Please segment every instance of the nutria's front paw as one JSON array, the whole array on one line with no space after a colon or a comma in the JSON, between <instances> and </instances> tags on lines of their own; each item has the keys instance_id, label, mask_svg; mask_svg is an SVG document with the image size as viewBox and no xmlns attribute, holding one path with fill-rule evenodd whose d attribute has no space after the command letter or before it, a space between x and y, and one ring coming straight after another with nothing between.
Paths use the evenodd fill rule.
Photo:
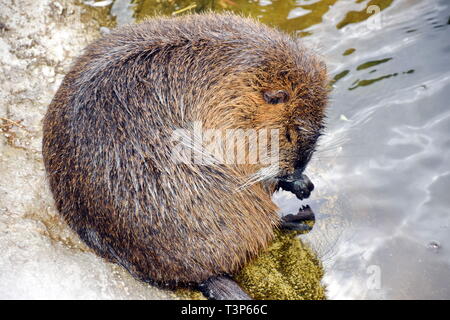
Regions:
<instances>
[{"instance_id":1,"label":"nutria's front paw","mask_svg":"<svg viewBox=\"0 0 450 320\"><path fill-rule=\"evenodd\" d=\"M298 199L302 200L308 198L313 190L314 186L310 179L306 175L302 174L297 175L293 174L294 175L287 176L279 179L278 186L285 191L289 191L295 194Z\"/></svg>"},{"instance_id":2,"label":"nutria's front paw","mask_svg":"<svg viewBox=\"0 0 450 320\"><path fill-rule=\"evenodd\" d=\"M290 214L286 215L281 218L281 229L291 231L308 231L312 230L312 226L315 220L315 216L314 213L309 206L304 206L299 209L298 214Z\"/></svg>"}]
</instances>

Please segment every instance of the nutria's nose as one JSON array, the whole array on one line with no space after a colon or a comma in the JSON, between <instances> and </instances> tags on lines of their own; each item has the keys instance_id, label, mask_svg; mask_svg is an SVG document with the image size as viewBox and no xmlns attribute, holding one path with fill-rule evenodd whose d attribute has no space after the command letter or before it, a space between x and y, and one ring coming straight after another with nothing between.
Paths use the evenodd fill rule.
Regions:
<instances>
[{"instance_id":1,"label":"nutria's nose","mask_svg":"<svg viewBox=\"0 0 450 320\"><path fill-rule=\"evenodd\" d=\"M303 174L303 170L301 169L295 169L294 172L293 177L298 181L302 181L302 184L305 190L307 190L311 193L314 189L314 185L307 175Z\"/></svg>"},{"instance_id":2,"label":"nutria's nose","mask_svg":"<svg viewBox=\"0 0 450 320\"><path fill-rule=\"evenodd\" d=\"M296 170L293 174L280 179L278 185L281 189L292 192L296 195L298 199L302 200L308 198L313 190L314 189L314 185L309 178L300 171Z\"/></svg>"},{"instance_id":3,"label":"nutria's nose","mask_svg":"<svg viewBox=\"0 0 450 320\"><path fill-rule=\"evenodd\" d=\"M303 175L303 178L307 188L309 192L312 192L314 189L314 185L310 179L305 175Z\"/></svg>"}]
</instances>

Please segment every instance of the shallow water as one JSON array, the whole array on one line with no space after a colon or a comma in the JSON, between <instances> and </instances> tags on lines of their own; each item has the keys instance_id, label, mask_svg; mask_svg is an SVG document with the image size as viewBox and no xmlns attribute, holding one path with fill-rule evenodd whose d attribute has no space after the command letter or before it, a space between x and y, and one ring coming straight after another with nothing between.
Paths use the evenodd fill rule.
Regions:
<instances>
[{"instance_id":1,"label":"shallow water","mask_svg":"<svg viewBox=\"0 0 450 320\"><path fill-rule=\"evenodd\" d=\"M308 202L316 214L317 222L313 231L303 237L318 253L326 268L325 282L328 287L328 298L377 299L450 298L450 196L450 108L450 3L445 0L314 0L282 1L218 0L214 1L197 1L196 7L185 11L197 11L209 8L239 12L256 16L264 22L304 37L306 43L324 57L328 64L333 84L332 97L328 114L328 130L308 170L309 175L316 185L316 190ZM196 1L176 1L169 5L162 5L154 1L147 1L147 7L136 7L141 10L136 16L141 19L145 8L150 15L158 12L169 13L189 7ZM133 13L129 1L117 0L113 5L112 13L118 15L118 24L131 22ZM287 193L280 193L274 197L284 213L295 212L301 203Z\"/></svg>"}]
</instances>

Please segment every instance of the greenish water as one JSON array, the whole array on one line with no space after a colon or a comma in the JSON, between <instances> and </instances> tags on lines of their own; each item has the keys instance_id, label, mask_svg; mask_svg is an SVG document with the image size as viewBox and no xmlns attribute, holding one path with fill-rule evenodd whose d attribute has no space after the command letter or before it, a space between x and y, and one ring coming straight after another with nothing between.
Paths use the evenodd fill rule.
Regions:
<instances>
[{"instance_id":1,"label":"greenish water","mask_svg":"<svg viewBox=\"0 0 450 320\"><path fill-rule=\"evenodd\" d=\"M450 298L450 104L450 3L446 0L289 0L143 1L130 5L130 1L116 0L111 11L120 25L156 13L181 14L208 9L227 10L255 16L263 22L304 37L304 41L327 61L333 86L332 97L328 113L328 130L308 170L317 188L308 202L316 214L317 221L313 231L303 237L318 253L325 266L325 279L329 298L377 299ZM302 203L285 193L275 194L275 200L285 214L295 212Z\"/></svg>"}]
</instances>

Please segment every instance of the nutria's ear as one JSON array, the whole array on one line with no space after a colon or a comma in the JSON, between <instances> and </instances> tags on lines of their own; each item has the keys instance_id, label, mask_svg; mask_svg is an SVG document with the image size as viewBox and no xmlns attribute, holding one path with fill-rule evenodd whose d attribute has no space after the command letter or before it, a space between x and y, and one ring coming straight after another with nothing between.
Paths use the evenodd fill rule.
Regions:
<instances>
[{"instance_id":1,"label":"nutria's ear","mask_svg":"<svg viewBox=\"0 0 450 320\"><path fill-rule=\"evenodd\" d=\"M289 94L284 90L269 90L264 92L263 93L263 97L266 102L270 104L275 104L284 103L288 101L289 99Z\"/></svg>"}]
</instances>

